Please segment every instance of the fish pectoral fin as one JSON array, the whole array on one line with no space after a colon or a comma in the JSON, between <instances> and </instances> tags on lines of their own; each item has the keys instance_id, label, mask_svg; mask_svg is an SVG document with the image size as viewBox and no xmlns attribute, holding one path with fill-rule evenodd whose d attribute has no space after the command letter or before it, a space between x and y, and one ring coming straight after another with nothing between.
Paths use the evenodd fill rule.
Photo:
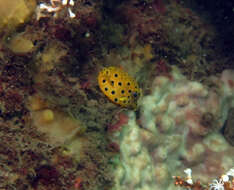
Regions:
<instances>
[{"instance_id":1,"label":"fish pectoral fin","mask_svg":"<svg viewBox=\"0 0 234 190\"><path fill-rule=\"evenodd\" d=\"M129 98L125 97L120 97L119 100L121 102L127 102L127 99Z\"/></svg>"}]
</instances>

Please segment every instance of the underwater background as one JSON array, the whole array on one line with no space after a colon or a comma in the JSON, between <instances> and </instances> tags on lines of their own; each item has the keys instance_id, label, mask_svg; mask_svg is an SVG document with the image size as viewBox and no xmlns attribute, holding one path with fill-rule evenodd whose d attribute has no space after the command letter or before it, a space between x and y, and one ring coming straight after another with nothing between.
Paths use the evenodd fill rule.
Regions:
<instances>
[{"instance_id":1,"label":"underwater background","mask_svg":"<svg viewBox=\"0 0 234 190\"><path fill-rule=\"evenodd\" d=\"M214 190L234 190L234 1L229 0L54 0L0 0L0 190Z\"/></svg>"}]
</instances>

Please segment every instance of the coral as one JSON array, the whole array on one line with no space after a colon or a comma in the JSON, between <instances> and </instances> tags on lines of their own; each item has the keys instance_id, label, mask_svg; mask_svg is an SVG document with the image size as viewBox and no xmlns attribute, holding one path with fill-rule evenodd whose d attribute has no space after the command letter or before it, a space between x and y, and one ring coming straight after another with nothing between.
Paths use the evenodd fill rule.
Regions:
<instances>
[{"instance_id":1,"label":"coral","mask_svg":"<svg viewBox=\"0 0 234 190\"><path fill-rule=\"evenodd\" d=\"M218 182L218 180L213 180L213 182L214 183L210 184L209 190L224 190L224 183L221 178Z\"/></svg>"},{"instance_id":2,"label":"coral","mask_svg":"<svg viewBox=\"0 0 234 190\"><path fill-rule=\"evenodd\" d=\"M152 84L152 93L143 97L140 103L140 113L138 113L138 121L136 124L136 116L133 112L129 113L129 120L125 128L122 129L118 137L121 139L120 144L121 160L124 167L120 165L116 173L116 177L119 181L125 175L123 182L117 185L117 189L121 189L127 184L132 190L144 184L144 188L153 189L173 189L173 184L170 177L185 167L192 167L194 179L200 179L193 183L185 181L180 178L175 178L176 184L189 188L199 190L205 189L203 184L209 183L215 176L218 176L233 165L233 151L231 147L225 140L220 132L227 118L226 112L233 106L230 101L233 97L234 93L226 89L230 85L224 83L222 77L209 78L208 80L214 81L219 87L209 87L198 82L188 80L176 67L172 67L172 70L166 75L162 75L156 76ZM134 172L134 181L130 176ZM145 173L149 177L141 177ZM141 175L137 172L141 169ZM229 102L228 106L225 102ZM227 73L224 70L223 74ZM141 160L144 156L144 161Z\"/></svg>"},{"instance_id":3,"label":"coral","mask_svg":"<svg viewBox=\"0 0 234 190\"><path fill-rule=\"evenodd\" d=\"M74 172L71 185L75 188L80 185L75 181L75 177L82 177L82 184L80 189L102 189L105 187L111 187L113 179L111 173L113 163L108 161L119 153L110 147L110 143L106 136L105 128L111 119L109 112L114 115L116 107L112 105L108 110L104 104L98 102L101 92L93 85L95 81L92 76L93 70L89 70L91 65L87 64L82 72L88 73L84 74L79 73L79 75L68 72L68 68L72 68L75 64L80 67L79 63L75 60L67 59L67 46L57 41L52 41L37 58L36 68L36 72L34 76L34 86L37 90L28 100L28 108L30 112L32 124L37 130L45 134L46 138L45 141L52 145L62 147L65 158L59 156L53 160L53 164L59 165L64 170L61 175L67 172L66 164L71 164L65 160L66 157L72 157L75 164L79 166L73 168L77 171ZM88 88L83 88L83 80L90 78L90 84ZM49 64L52 64L51 69Z\"/></svg>"},{"instance_id":4,"label":"coral","mask_svg":"<svg viewBox=\"0 0 234 190\"><path fill-rule=\"evenodd\" d=\"M215 179L209 184L201 184L198 180L194 183L193 184L192 175L192 170L189 168L183 171L187 174L187 178L185 179L178 176L174 176L175 184L177 186L183 187L184 189L195 190L232 190L234 189L234 185L233 170L232 168L225 174L220 177L219 179Z\"/></svg>"},{"instance_id":5,"label":"coral","mask_svg":"<svg viewBox=\"0 0 234 190\"><path fill-rule=\"evenodd\" d=\"M37 20L38 20L42 17L48 17L49 14L52 14L55 18L59 12L65 8L67 8L68 14L70 18L72 18L76 17L76 14L73 13L71 9L72 5L73 7L75 3L73 0L66 1L56 0L50 0L50 4L42 3L41 3L38 5L36 15L37 13Z\"/></svg>"},{"instance_id":6,"label":"coral","mask_svg":"<svg viewBox=\"0 0 234 190\"><path fill-rule=\"evenodd\" d=\"M178 186L183 187L189 189L199 190L203 190L204 189L200 182L198 181L197 180L194 184L193 182L192 184L187 182L188 180L183 179L179 177L174 177L175 182L175 186Z\"/></svg>"},{"instance_id":7,"label":"coral","mask_svg":"<svg viewBox=\"0 0 234 190\"><path fill-rule=\"evenodd\" d=\"M64 161L70 164L70 168L66 167L66 173L64 169L60 169L60 167L65 165L61 163L57 164L52 162L55 157L63 155L62 151L55 147L45 142L46 136L38 132L35 128L30 125L28 116L24 115L22 119L9 120L4 122L0 121L0 128L1 144L2 144L0 153L1 163L1 188L13 188L22 189L29 188L33 189L38 188L51 188L55 189L64 188L70 188L70 185L73 179L70 175L75 172L75 165L73 161L70 157L66 156L64 157ZM65 180L67 184L64 183Z\"/></svg>"},{"instance_id":8,"label":"coral","mask_svg":"<svg viewBox=\"0 0 234 190\"><path fill-rule=\"evenodd\" d=\"M129 113L129 120L127 125L122 130L123 137L120 142L121 160L121 164L117 168L115 172L115 176L116 184L115 189L121 189L126 186L134 190L138 186L143 185L145 189L155 188L155 179L154 172L162 177L160 179L167 178L167 174L160 174L158 167L155 172L152 166L152 161L148 152L147 148L142 145L141 140L141 131L137 125L135 120L135 116L133 112ZM161 168L165 168L162 165ZM121 181L118 179L122 179Z\"/></svg>"}]
</instances>

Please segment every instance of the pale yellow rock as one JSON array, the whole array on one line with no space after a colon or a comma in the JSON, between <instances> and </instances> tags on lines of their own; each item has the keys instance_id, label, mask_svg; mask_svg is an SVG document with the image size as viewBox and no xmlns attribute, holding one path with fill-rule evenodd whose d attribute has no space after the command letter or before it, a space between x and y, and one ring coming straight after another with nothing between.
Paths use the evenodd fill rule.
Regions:
<instances>
[{"instance_id":1,"label":"pale yellow rock","mask_svg":"<svg viewBox=\"0 0 234 190\"><path fill-rule=\"evenodd\" d=\"M48 109L44 110L43 109L42 115L42 119L45 123L52 122L54 119L54 114L52 110Z\"/></svg>"},{"instance_id":2,"label":"pale yellow rock","mask_svg":"<svg viewBox=\"0 0 234 190\"><path fill-rule=\"evenodd\" d=\"M33 111L31 112L32 116L32 120L34 125L37 129L37 130L46 134L48 138L48 142L55 145L63 144L68 141L69 141L76 136L78 136L84 133L85 132L85 128L79 120L73 118L66 114L62 112L51 109L43 109L45 110Z\"/></svg>"},{"instance_id":3,"label":"pale yellow rock","mask_svg":"<svg viewBox=\"0 0 234 190\"><path fill-rule=\"evenodd\" d=\"M18 34L14 36L9 40L9 42L7 44L8 48L13 52L17 54L24 54L32 52L34 47L33 42L25 37L25 36L22 35L24 34Z\"/></svg>"},{"instance_id":4,"label":"pale yellow rock","mask_svg":"<svg viewBox=\"0 0 234 190\"><path fill-rule=\"evenodd\" d=\"M0 29L4 28L5 29L9 30L13 30L14 28L28 20L30 15L33 13L36 7L36 1L34 0L0 0Z\"/></svg>"}]
</instances>

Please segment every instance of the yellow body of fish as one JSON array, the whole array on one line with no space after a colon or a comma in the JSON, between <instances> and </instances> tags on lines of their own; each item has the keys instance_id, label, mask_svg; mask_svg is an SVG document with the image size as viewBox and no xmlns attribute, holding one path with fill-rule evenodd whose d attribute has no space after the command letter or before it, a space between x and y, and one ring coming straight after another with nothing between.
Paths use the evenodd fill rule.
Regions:
<instances>
[{"instance_id":1,"label":"yellow body of fish","mask_svg":"<svg viewBox=\"0 0 234 190\"><path fill-rule=\"evenodd\" d=\"M124 71L121 68L112 66L110 67L105 68L99 72L98 79L99 86L103 93L114 103L124 107L131 108L135 109L137 106L137 101L140 96L141 92L141 90L138 85L134 78L131 77L128 73Z\"/></svg>"}]
</instances>

